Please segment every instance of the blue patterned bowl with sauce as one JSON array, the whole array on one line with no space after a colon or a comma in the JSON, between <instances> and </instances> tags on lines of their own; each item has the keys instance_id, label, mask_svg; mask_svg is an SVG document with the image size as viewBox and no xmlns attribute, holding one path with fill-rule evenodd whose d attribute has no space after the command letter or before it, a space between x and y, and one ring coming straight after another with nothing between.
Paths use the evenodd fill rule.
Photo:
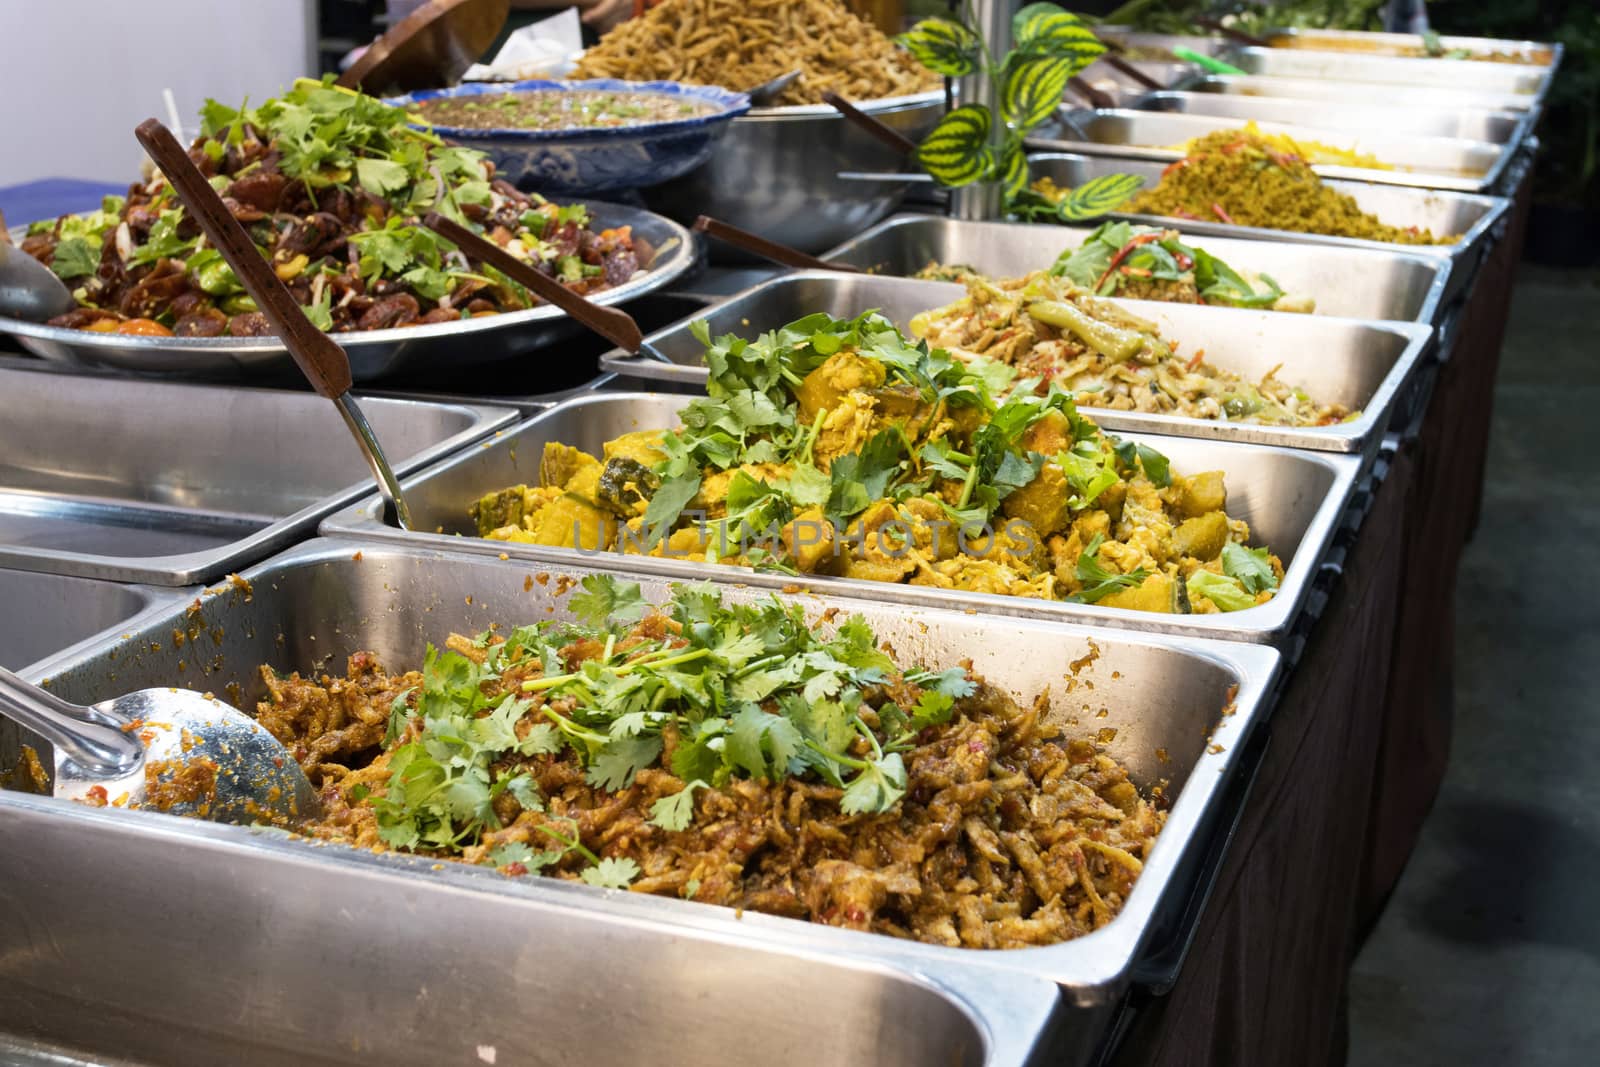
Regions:
<instances>
[{"instance_id":1,"label":"blue patterned bowl with sauce","mask_svg":"<svg viewBox=\"0 0 1600 1067\"><path fill-rule=\"evenodd\" d=\"M668 82L636 82L608 79L468 83L451 89L420 91L387 99L387 103L416 112L418 105L434 99L466 100L474 97L550 93L630 93L676 98L699 113L614 126L588 126L557 129L489 128L417 123L452 143L483 151L494 161L497 174L524 190L552 194L591 196L647 187L682 176L707 161L732 120L750 110L748 96L714 87Z\"/></svg>"}]
</instances>

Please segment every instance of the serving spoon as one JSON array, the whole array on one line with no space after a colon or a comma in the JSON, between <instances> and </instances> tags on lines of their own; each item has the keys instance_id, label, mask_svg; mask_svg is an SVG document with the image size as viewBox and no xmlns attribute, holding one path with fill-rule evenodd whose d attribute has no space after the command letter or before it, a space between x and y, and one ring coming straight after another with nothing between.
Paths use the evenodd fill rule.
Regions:
<instances>
[{"instance_id":1,"label":"serving spoon","mask_svg":"<svg viewBox=\"0 0 1600 1067\"><path fill-rule=\"evenodd\" d=\"M802 70L798 68L781 74L746 91L752 107L762 107L771 105L784 90L801 76Z\"/></svg>"},{"instance_id":2,"label":"serving spoon","mask_svg":"<svg viewBox=\"0 0 1600 1067\"><path fill-rule=\"evenodd\" d=\"M0 316L40 323L77 307L77 302L68 288L49 268L11 243L4 219L0 215Z\"/></svg>"},{"instance_id":3,"label":"serving spoon","mask_svg":"<svg viewBox=\"0 0 1600 1067\"><path fill-rule=\"evenodd\" d=\"M375 434L350 391L353 381L348 354L328 335L312 323L249 236L168 129L152 117L135 128L137 138L167 178L188 211L232 269L242 287L261 310L313 389L334 403L361 450L376 481L384 504L384 522L408 530L414 528L397 480Z\"/></svg>"},{"instance_id":4,"label":"serving spoon","mask_svg":"<svg viewBox=\"0 0 1600 1067\"><path fill-rule=\"evenodd\" d=\"M289 822L315 814L320 806L314 789L289 751L251 716L213 698L179 688L148 688L90 706L72 704L0 667L0 712L50 741L54 750L53 796L130 807L141 807L228 823Z\"/></svg>"},{"instance_id":5,"label":"serving spoon","mask_svg":"<svg viewBox=\"0 0 1600 1067\"><path fill-rule=\"evenodd\" d=\"M861 273L860 269L851 265L830 262L802 252L790 246L766 238L707 215L698 216L691 229L778 265L799 269L816 269L850 273Z\"/></svg>"},{"instance_id":6,"label":"serving spoon","mask_svg":"<svg viewBox=\"0 0 1600 1067\"><path fill-rule=\"evenodd\" d=\"M455 244L468 258L489 264L545 301L559 308L588 329L633 355L642 355L663 363L671 363L668 358L643 338L642 332L633 317L619 309L601 306L574 292L486 238L436 212L430 212L421 220L423 225Z\"/></svg>"}]
</instances>

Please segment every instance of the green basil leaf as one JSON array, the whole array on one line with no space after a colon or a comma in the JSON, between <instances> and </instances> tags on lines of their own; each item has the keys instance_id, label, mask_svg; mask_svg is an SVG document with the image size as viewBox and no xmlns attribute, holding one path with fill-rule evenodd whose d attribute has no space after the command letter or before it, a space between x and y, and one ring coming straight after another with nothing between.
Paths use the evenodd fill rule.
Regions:
<instances>
[{"instance_id":1,"label":"green basil leaf","mask_svg":"<svg viewBox=\"0 0 1600 1067\"><path fill-rule=\"evenodd\" d=\"M942 118L917 149L916 158L925 171L939 183L948 186L961 186L977 181L990 171L994 161L993 149L988 142L992 121L989 111L984 107L969 105L952 110Z\"/></svg>"},{"instance_id":2,"label":"green basil leaf","mask_svg":"<svg viewBox=\"0 0 1600 1067\"><path fill-rule=\"evenodd\" d=\"M960 77L975 72L981 50L981 42L977 35L963 24L948 18L935 17L921 20L907 32L897 36L895 40L927 68L948 77Z\"/></svg>"}]
</instances>

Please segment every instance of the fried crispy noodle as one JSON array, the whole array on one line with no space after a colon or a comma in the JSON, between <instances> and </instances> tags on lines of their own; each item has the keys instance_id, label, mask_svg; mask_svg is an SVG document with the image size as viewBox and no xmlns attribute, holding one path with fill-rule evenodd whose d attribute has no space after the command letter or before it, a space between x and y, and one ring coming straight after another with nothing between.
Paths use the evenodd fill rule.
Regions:
<instances>
[{"instance_id":1,"label":"fried crispy noodle","mask_svg":"<svg viewBox=\"0 0 1600 1067\"><path fill-rule=\"evenodd\" d=\"M881 32L835 0L668 0L644 16L622 23L578 61L576 78L610 77L631 80L668 80L746 90L800 67L803 75L777 97L782 105L820 103L828 90L858 101L906 95L937 87L941 81Z\"/></svg>"},{"instance_id":2,"label":"fried crispy noodle","mask_svg":"<svg viewBox=\"0 0 1600 1067\"><path fill-rule=\"evenodd\" d=\"M693 818L684 830L671 831L649 822L653 802L682 792L687 784L666 769L681 738L671 730L661 759L614 793L590 784L573 749L533 756L503 755L490 769L496 781L526 772L538 787L543 810L524 810L508 790L493 801L499 825L459 853L466 862L489 863L492 850L516 843L544 849L551 834L573 832L598 857L634 860L641 872L631 889L954 946L1004 949L1057 942L1101 928L1120 911L1165 820L1162 785L1142 796L1123 767L1091 740L1068 740L1047 717L1047 696L1024 708L1004 692L976 678L973 694L957 701L950 721L925 729L905 756L905 797L885 814L843 814L840 790L810 775L775 781L741 777L693 793ZM368 653L351 657L346 678L281 678L262 668L272 698L258 707L261 722L294 751L321 790L325 813L302 831L316 837L384 851L373 803L389 788L391 754L421 727L417 718L386 747L382 727L397 696L414 702L421 675L388 676ZM866 695L869 706L912 705L922 691L897 673ZM524 659L483 684L492 701L542 673L538 659ZM677 622L649 615L617 647L648 634L679 642ZM560 658L568 670L605 653L590 639L561 647ZM574 850L542 873L577 879L585 860ZM536 693L517 732L523 737L546 709L544 693ZM473 649L468 639L454 638L452 648Z\"/></svg>"}]
</instances>

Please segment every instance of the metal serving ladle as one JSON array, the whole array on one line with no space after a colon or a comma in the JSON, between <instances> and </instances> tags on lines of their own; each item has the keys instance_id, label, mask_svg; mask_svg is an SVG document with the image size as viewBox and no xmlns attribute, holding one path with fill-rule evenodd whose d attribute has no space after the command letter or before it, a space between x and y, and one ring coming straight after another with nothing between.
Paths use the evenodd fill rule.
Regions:
<instances>
[{"instance_id":1,"label":"metal serving ladle","mask_svg":"<svg viewBox=\"0 0 1600 1067\"><path fill-rule=\"evenodd\" d=\"M314 814L320 809L316 793L297 762L278 740L246 713L194 691L172 688L145 689L90 706L72 704L0 667L0 712L50 741L54 750L53 796L129 807L148 806L150 784L170 787L170 797L155 806L158 810L228 823L291 822ZM184 786L173 780L194 767L215 767L215 787Z\"/></svg>"},{"instance_id":2,"label":"metal serving ladle","mask_svg":"<svg viewBox=\"0 0 1600 1067\"><path fill-rule=\"evenodd\" d=\"M4 221L0 215L0 317L8 317L26 321L42 322L71 310L78 305L68 287L46 266L11 243Z\"/></svg>"},{"instance_id":3,"label":"metal serving ladle","mask_svg":"<svg viewBox=\"0 0 1600 1067\"><path fill-rule=\"evenodd\" d=\"M751 88L746 93L753 107L762 107L771 105L782 91L799 78L804 71L797 68Z\"/></svg>"},{"instance_id":4,"label":"metal serving ladle","mask_svg":"<svg viewBox=\"0 0 1600 1067\"><path fill-rule=\"evenodd\" d=\"M289 291L170 131L153 117L140 124L134 132L154 162L162 170L186 208L234 272L242 287L264 314L315 392L333 401L360 448L374 476L385 506L384 521L408 530L413 528L398 482L380 444L350 390L353 382L348 355L331 337L312 324Z\"/></svg>"}]
</instances>

